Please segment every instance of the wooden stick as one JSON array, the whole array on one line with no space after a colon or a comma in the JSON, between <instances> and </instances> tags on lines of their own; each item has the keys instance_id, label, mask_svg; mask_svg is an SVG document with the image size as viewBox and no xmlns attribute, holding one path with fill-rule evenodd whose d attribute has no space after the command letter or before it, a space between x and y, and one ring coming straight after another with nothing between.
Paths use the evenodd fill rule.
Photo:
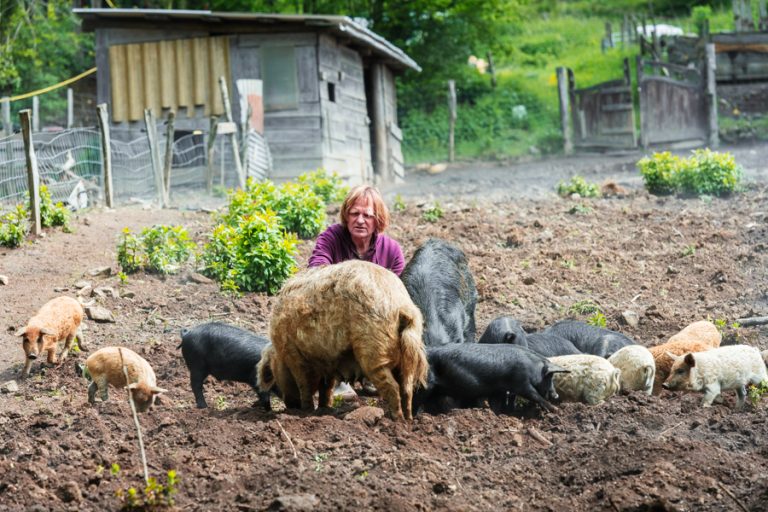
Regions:
<instances>
[{"instance_id":1,"label":"wooden stick","mask_svg":"<svg viewBox=\"0 0 768 512\"><path fill-rule=\"evenodd\" d=\"M768 317L749 317L745 318L737 319L736 322L740 324L741 327L748 327L768 324Z\"/></svg>"},{"instance_id":2,"label":"wooden stick","mask_svg":"<svg viewBox=\"0 0 768 512\"><path fill-rule=\"evenodd\" d=\"M142 460L145 482L148 486L149 482L148 470L140 425L138 418L137 413L130 389L128 388L129 382L129 376L127 368L124 363L122 349L118 348L121 364L126 381L126 389L128 392L128 397L133 416L134 421L137 431L140 452Z\"/></svg>"},{"instance_id":3,"label":"wooden stick","mask_svg":"<svg viewBox=\"0 0 768 512\"><path fill-rule=\"evenodd\" d=\"M528 430L529 435L541 443L548 447L553 445L553 443L543 436L538 430L533 427L529 427Z\"/></svg>"},{"instance_id":4,"label":"wooden stick","mask_svg":"<svg viewBox=\"0 0 768 512\"><path fill-rule=\"evenodd\" d=\"M678 423L661 432L657 437L658 438L673 430L683 424L683 422L682 421Z\"/></svg>"},{"instance_id":5,"label":"wooden stick","mask_svg":"<svg viewBox=\"0 0 768 512\"><path fill-rule=\"evenodd\" d=\"M296 449L291 439L287 433L284 429L279 420L276 420L277 423L281 431L287 440L291 448L292 448L294 459L297 459L298 457Z\"/></svg>"},{"instance_id":6,"label":"wooden stick","mask_svg":"<svg viewBox=\"0 0 768 512\"><path fill-rule=\"evenodd\" d=\"M746 508L736 496L720 482L718 482L719 487L736 503L739 508L745 512L749 512L748 508Z\"/></svg>"}]
</instances>

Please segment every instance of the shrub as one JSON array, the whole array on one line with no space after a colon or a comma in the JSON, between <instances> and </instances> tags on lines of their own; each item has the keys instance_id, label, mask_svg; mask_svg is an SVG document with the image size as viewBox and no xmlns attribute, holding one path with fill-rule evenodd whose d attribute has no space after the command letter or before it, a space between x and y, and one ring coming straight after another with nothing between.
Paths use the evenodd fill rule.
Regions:
<instances>
[{"instance_id":1,"label":"shrub","mask_svg":"<svg viewBox=\"0 0 768 512\"><path fill-rule=\"evenodd\" d=\"M699 195L717 195L728 194L736 191L741 179L742 170L736 163L733 154L714 152L707 148L694 151L692 156L684 161L680 167L678 182L682 191Z\"/></svg>"},{"instance_id":2,"label":"shrub","mask_svg":"<svg viewBox=\"0 0 768 512\"><path fill-rule=\"evenodd\" d=\"M28 214L26 209L23 204L18 204L14 210L2 216L2 224L0 224L0 245L11 247L18 247L24 241L29 230L28 221L27 222Z\"/></svg>"},{"instance_id":3,"label":"shrub","mask_svg":"<svg viewBox=\"0 0 768 512\"><path fill-rule=\"evenodd\" d=\"M245 189L239 189L229 192L229 201L227 212L223 214L220 220L225 223L231 225L236 225L242 217L258 212L263 212L270 208L274 210L274 204L278 194L277 189L271 181L257 181L252 178L248 178Z\"/></svg>"},{"instance_id":4,"label":"shrub","mask_svg":"<svg viewBox=\"0 0 768 512\"><path fill-rule=\"evenodd\" d=\"M40 203L41 223L42 227L47 227L62 226L66 232L69 230L69 221L70 211L60 202L54 204L50 193L46 185L41 185L40 190Z\"/></svg>"},{"instance_id":5,"label":"shrub","mask_svg":"<svg viewBox=\"0 0 768 512\"><path fill-rule=\"evenodd\" d=\"M295 258L297 241L295 234L285 232L281 227L277 216L270 210L242 216L236 224L219 224L212 233L210 241L204 246L201 256L204 274L219 281L223 290L232 292L249 291L266 292L270 294L276 294L283 282L296 270Z\"/></svg>"},{"instance_id":6,"label":"shrub","mask_svg":"<svg viewBox=\"0 0 768 512\"><path fill-rule=\"evenodd\" d=\"M295 233L301 238L307 239L316 236L322 229L326 220L325 205L321 197L314 193L310 185L287 182L280 187L274 204L274 208L281 224L287 231Z\"/></svg>"},{"instance_id":7,"label":"shrub","mask_svg":"<svg viewBox=\"0 0 768 512\"><path fill-rule=\"evenodd\" d=\"M654 194L669 194L675 192L677 188L676 177L677 170L680 164L680 158L668 152L655 153L650 157L646 157L637 162L637 166L644 181L645 187L648 191Z\"/></svg>"},{"instance_id":8,"label":"shrub","mask_svg":"<svg viewBox=\"0 0 768 512\"><path fill-rule=\"evenodd\" d=\"M348 186L343 185L342 180L335 171L329 174L324 168L320 168L315 171L304 173L297 178L298 184L305 184L309 186L315 194L322 198L325 203L329 205L333 203L342 202L349 190Z\"/></svg>"},{"instance_id":9,"label":"shrub","mask_svg":"<svg viewBox=\"0 0 768 512\"><path fill-rule=\"evenodd\" d=\"M117 247L117 258L123 272L130 273L140 270L147 270L164 274L171 274L177 272L182 264L189 259L195 246L190 240L187 232L182 226L172 226L158 225L143 230L140 236L133 235L128 228L124 229Z\"/></svg>"},{"instance_id":10,"label":"shrub","mask_svg":"<svg viewBox=\"0 0 768 512\"><path fill-rule=\"evenodd\" d=\"M560 182L557 187L557 191L558 195L565 197L569 196L575 193L580 195L582 197L600 197L600 190L598 184L588 183L581 175L576 175L571 178L570 182Z\"/></svg>"}]
</instances>

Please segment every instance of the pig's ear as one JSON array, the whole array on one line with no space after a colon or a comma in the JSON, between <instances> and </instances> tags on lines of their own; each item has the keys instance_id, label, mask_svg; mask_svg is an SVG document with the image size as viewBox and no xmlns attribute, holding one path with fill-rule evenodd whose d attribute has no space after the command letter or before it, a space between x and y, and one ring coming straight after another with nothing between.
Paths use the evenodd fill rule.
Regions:
<instances>
[{"instance_id":1,"label":"pig's ear","mask_svg":"<svg viewBox=\"0 0 768 512\"><path fill-rule=\"evenodd\" d=\"M43 335L55 335L56 333L51 329L44 327L40 329L40 333Z\"/></svg>"},{"instance_id":2,"label":"pig's ear","mask_svg":"<svg viewBox=\"0 0 768 512\"><path fill-rule=\"evenodd\" d=\"M26 326L21 328L14 333L14 336L24 336L26 332L27 327Z\"/></svg>"},{"instance_id":3,"label":"pig's ear","mask_svg":"<svg viewBox=\"0 0 768 512\"><path fill-rule=\"evenodd\" d=\"M695 360L692 353L687 353L685 356L685 362L688 366L693 367L695 367Z\"/></svg>"},{"instance_id":4,"label":"pig's ear","mask_svg":"<svg viewBox=\"0 0 768 512\"><path fill-rule=\"evenodd\" d=\"M666 355L674 361L676 361L681 357L668 351L665 351Z\"/></svg>"},{"instance_id":5,"label":"pig's ear","mask_svg":"<svg viewBox=\"0 0 768 512\"><path fill-rule=\"evenodd\" d=\"M153 385L150 389L153 395L166 393L168 392L168 390L154 386Z\"/></svg>"},{"instance_id":6,"label":"pig's ear","mask_svg":"<svg viewBox=\"0 0 768 512\"><path fill-rule=\"evenodd\" d=\"M565 368L555 364L551 364L547 365L543 371L543 373L545 376L549 374L560 373L570 373L570 370L565 369Z\"/></svg>"}]
</instances>

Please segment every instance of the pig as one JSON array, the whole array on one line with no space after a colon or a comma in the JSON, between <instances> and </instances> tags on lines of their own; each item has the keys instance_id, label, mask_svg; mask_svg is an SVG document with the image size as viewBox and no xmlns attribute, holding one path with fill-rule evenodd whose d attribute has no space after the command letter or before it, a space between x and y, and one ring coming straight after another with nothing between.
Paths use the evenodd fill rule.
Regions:
<instances>
[{"instance_id":1,"label":"pig","mask_svg":"<svg viewBox=\"0 0 768 512\"><path fill-rule=\"evenodd\" d=\"M270 358L270 372L259 371L265 378L260 383L260 389L266 393L275 382L286 404L299 400L302 409L314 409L313 394L319 390L319 407L330 407L332 391L338 380L349 382L365 377L372 382L388 406L388 413L395 420L411 419L414 386L426 384L428 365L422 337L423 322L421 313L411 299L402 282L394 273L376 264L358 260L350 260L341 263L308 269L297 274L285 282L276 299L270 323L270 336L274 350Z\"/></svg>"},{"instance_id":2,"label":"pig","mask_svg":"<svg viewBox=\"0 0 768 512\"><path fill-rule=\"evenodd\" d=\"M674 342L669 342L649 348L656 365L656 374L654 380L653 395L658 395L661 391L663 383L669 375L672 366L674 361L668 354L682 355L688 352L701 352L713 349L709 343L695 340L691 341L679 340Z\"/></svg>"},{"instance_id":3,"label":"pig","mask_svg":"<svg viewBox=\"0 0 768 512\"><path fill-rule=\"evenodd\" d=\"M692 323L675 335L670 338L668 342L691 341L699 341L707 344L712 348L716 348L720 346L722 339L722 335L715 325L709 321L703 320Z\"/></svg>"},{"instance_id":4,"label":"pig","mask_svg":"<svg viewBox=\"0 0 768 512\"><path fill-rule=\"evenodd\" d=\"M418 390L414 399L414 408L421 407L430 412L444 412L447 399L455 401L462 407L476 406L484 399L488 399L491 409L498 414L508 412L514 408L515 396L519 395L537 404L548 412L557 410L549 401L558 399L553 383L553 375L566 370L534 352L512 344L450 344L438 347L430 347L427 351L430 369L426 387Z\"/></svg>"},{"instance_id":5,"label":"pig","mask_svg":"<svg viewBox=\"0 0 768 512\"><path fill-rule=\"evenodd\" d=\"M527 339L529 349L545 357L550 357L566 355L578 355L582 352L569 340L551 332L542 331L528 334Z\"/></svg>"},{"instance_id":6,"label":"pig","mask_svg":"<svg viewBox=\"0 0 768 512\"><path fill-rule=\"evenodd\" d=\"M528 342L526 333L519 322L513 318L508 316L503 316L495 319L489 324L477 343L486 344L493 344L506 343L528 348Z\"/></svg>"},{"instance_id":7,"label":"pig","mask_svg":"<svg viewBox=\"0 0 768 512\"><path fill-rule=\"evenodd\" d=\"M607 358L620 349L627 346L637 344L632 339L621 333L582 322L568 319L557 322L542 332L553 333L569 340L580 352Z\"/></svg>"},{"instance_id":8,"label":"pig","mask_svg":"<svg viewBox=\"0 0 768 512\"><path fill-rule=\"evenodd\" d=\"M81 324L84 314L82 305L76 300L70 297L62 296L53 299L44 304L34 316L30 318L26 326L19 329L15 332L16 336L23 337L23 347L26 357L21 376L22 380L29 375L32 364L43 352L47 352L47 363L52 364L63 363L67 357L73 341L76 336L81 349L86 350L82 333ZM61 340L66 340L59 360L56 355L57 343Z\"/></svg>"},{"instance_id":9,"label":"pig","mask_svg":"<svg viewBox=\"0 0 768 512\"><path fill-rule=\"evenodd\" d=\"M221 381L225 380L248 383L258 394L260 404L267 410L271 410L269 394L258 391L256 367L260 361L262 350L270 341L247 330L220 322L208 322L189 329L182 330L180 348L190 375L191 387L195 397L197 408L207 408L203 390L204 381L210 375Z\"/></svg>"},{"instance_id":10,"label":"pig","mask_svg":"<svg viewBox=\"0 0 768 512\"><path fill-rule=\"evenodd\" d=\"M467 343L475 341L475 308L477 300L477 290L465 255L460 249L445 241L438 239L430 239L419 247L404 269L401 277L410 296L421 312L424 319L424 330L423 341L426 346L436 346L452 343Z\"/></svg>"},{"instance_id":11,"label":"pig","mask_svg":"<svg viewBox=\"0 0 768 512\"><path fill-rule=\"evenodd\" d=\"M548 358L551 362L569 371L566 373L561 373L554 376L554 385L561 401L570 402L582 402L591 405L597 405L602 403L608 398L619 392L620 384L621 370L616 368L604 358L589 354L557 356Z\"/></svg>"},{"instance_id":12,"label":"pig","mask_svg":"<svg viewBox=\"0 0 768 512\"><path fill-rule=\"evenodd\" d=\"M275 349L272 343L268 343L262 350L260 360L256 367L258 387L260 392L267 392L271 391L283 397L286 407L291 408L300 408L301 404L299 391L296 383L286 365L277 359ZM286 393L281 393L276 386L276 381L280 381L286 390Z\"/></svg>"},{"instance_id":13,"label":"pig","mask_svg":"<svg viewBox=\"0 0 768 512\"><path fill-rule=\"evenodd\" d=\"M669 377L663 383L664 389L699 391L704 393L702 407L710 407L722 391L735 390L737 395L736 409L742 409L747 395L746 386L750 384L756 385L768 379L768 373L759 350L747 345L731 345L697 353L688 352L680 357L671 353L667 354L674 360Z\"/></svg>"},{"instance_id":14,"label":"pig","mask_svg":"<svg viewBox=\"0 0 768 512\"><path fill-rule=\"evenodd\" d=\"M656 372L656 367L653 355L647 348L640 345L628 345L612 354L608 359L612 365L621 370L621 392L627 392L639 390L651 396Z\"/></svg>"},{"instance_id":15,"label":"pig","mask_svg":"<svg viewBox=\"0 0 768 512\"><path fill-rule=\"evenodd\" d=\"M86 361L87 370L93 380L88 388L88 400L91 404L95 403L96 394L99 390L102 401L108 400L108 384L120 389L127 386L130 391L134 403L138 412L145 412L153 405L158 394L166 393L167 390L157 387L156 376L148 362L136 353L129 349L121 347L105 347L93 353ZM123 364L127 368L129 380L127 384L123 368Z\"/></svg>"}]
</instances>

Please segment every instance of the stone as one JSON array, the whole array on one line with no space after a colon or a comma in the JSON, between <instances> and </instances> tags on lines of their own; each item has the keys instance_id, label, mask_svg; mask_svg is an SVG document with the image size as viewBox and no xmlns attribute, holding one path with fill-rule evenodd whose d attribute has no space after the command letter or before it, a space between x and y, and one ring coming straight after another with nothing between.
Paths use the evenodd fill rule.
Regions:
<instances>
[{"instance_id":1,"label":"stone","mask_svg":"<svg viewBox=\"0 0 768 512\"><path fill-rule=\"evenodd\" d=\"M121 292L121 296L124 298L126 298L131 299L135 297L135 292L128 290L124 290Z\"/></svg>"},{"instance_id":2,"label":"stone","mask_svg":"<svg viewBox=\"0 0 768 512\"><path fill-rule=\"evenodd\" d=\"M622 313L622 317L626 324L632 327L637 327L639 323L639 316L637 312L631 310L627 310Z\"/></svg>"},{"instance_id":3,"label":"stone","mask_svg":"<svg viewBox=\"0 0 768 512\"><path fill-rule=\"evenodd\" d=\"M535 283L535 278L531 276L525 276L527 277L523 278L523 284L527 285L531 285Z\"/></svg>"},{"instance_id":4,"label":"stone","mask_svg":"<svg viewBox=\"0 0 768 512\"><path fill-rule=\"evenodd\" d=\"M384 415L384 410L378 407L368 406L362 406L354 410L344 416L344 420L356 421L364 423L370 427L375 425Z\"/></svg>"},{"instance_id":5,"label":"stone","mask_svg":"<svg viewBox=\"0 0 768 512\"><path fill-rule=\"evenodd\" d=\"M112 323L116 322L111 312L107 309L103 307L99 306L90 306L84 309L89 319L102 323L106 323L107 322Z\"/></svg>"},{"instance_id":6,"label":"stone","mask_svg":"<svg viewBox=\"0 0 768 512\"><path fill-rule=\"evenodd\" d=\"M109 297L114 298L119 298L119 294L114 288L105 286L106 287L98 287L93 289L93 295L103 298Z\"/></svg>"},{"instance_id":7,"label":"stone","mask_svg":"<svg viewBox=\"0 0 768 512\"><path fill-rule=\"evenodd\" d=\"M58 488L56 493L59 498L65 503L69 503L74 502L78 503L82 501L83 498L82 493L77 483L71 480L66 482Z\"/></svg>"},{"instance_id":8,"label":"stone","mask_svg":"<svg viewBox=\"0 0 768 512\"><path fill-rule=\"evenodd\" d=\"M62 286L58 286L60 287L54 287L54 292L59 293L60 293L64 292L68 290L68 287Z\"/></svg>"},{"instance_id":9,"label":"stone","mask_svg":"<svg viewBox=\"0 0 768 512\"><path fill-rule=\"evenodd\" d=\"M320 503L320 501L316 495L312 494L298 494L294 495L286 495L277 497L269 506L267 510L272 511L313 511L317 509Z\"/></svg>"},{"instance_id":10,"label":"stone","mask_svg":"<svg viewBox=\"0 0 768 512\"><path fill-rule=\"evenodd\" d=\"M0 285L7 285L9 281L9 279L8 277L4 275L0 275Z\"/></svg>"},{"instance_id":11,"label":"stone","mask_svg":"<svg viewBox=\"0 0 768 512\"><path fill-rule=\"evenodd\" d=\"M14 380L10 380L0 385L0 392L5 393L15 393L19 391L18 383Z\"/></svg>"},{"instance_id":12,"label":"stone","mask_svg":"<svg viewBox=\"0 0 768 512\"><path fill-rule=\"evenodd\" d=\"M77 289L83 289L83 288L91 286L90 282L86 280L79 280L72 285Z\"/></svg>"},{"instance_id":13,"label":"stone","mask_svg":"<svg viewBox=\"0 0 768 512\"><path fill-rule=\"evenodd\" d=\"M210 284L214 282L213 280L201 274L194 272L188 272L185 276L185 281L189 282L193 282L199 284Z\"/></svg>"},{"instance_id":14,"label":"stone","mask_svg":"<svg viewBox=\"0 0 768 512\"><path fill-rule=\"evenodd\" d=\"M77 291L77 295L83 297L88 297L92 295L92 291L93 291L92 287L89 285L83 287Z\"/></svg>"},{"instance_id":15,"label":"stone","mask_svg":"<svg viewBox=\"0 0 768 512\"><path fill-rule=\"evenodd\" d=\"M107 277L112 275L112 269L108 265L103 267L99 267L92 269L88 273L88 275L95 277L99 276L103 276Z\"/></svg>"}]
</instances>

